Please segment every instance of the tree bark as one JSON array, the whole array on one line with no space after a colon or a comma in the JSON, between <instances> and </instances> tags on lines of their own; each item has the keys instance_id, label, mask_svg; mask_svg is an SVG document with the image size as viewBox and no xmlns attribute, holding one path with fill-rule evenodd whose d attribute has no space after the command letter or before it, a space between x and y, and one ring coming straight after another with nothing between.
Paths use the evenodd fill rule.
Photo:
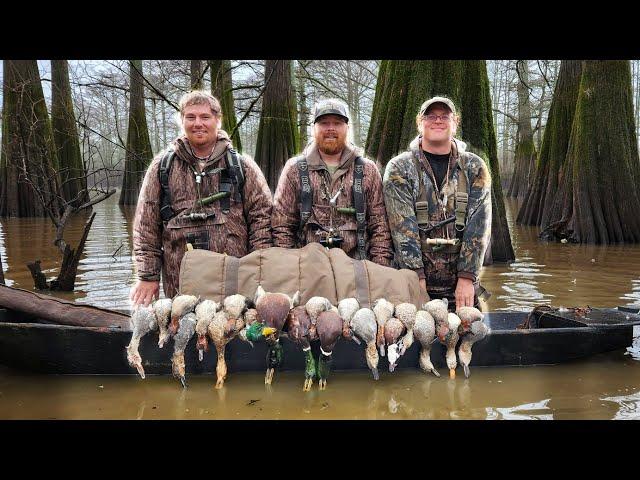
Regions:
<instances>
[{"instance_id":1,"label":"tree bark","mask_svg":"<svg viewBox=\"0 0 640 480\"><path fill-rule=\"evenodd\" d=\"M635 243L640 241L640 197L637 191L637 186L640 179L640 167L632 99L630 61L585 61L581 78L565 163L561 168L559 186L552 205L548 223L542 225L541 237L548 239L565 238L572 242L601 244L618 243Z\"/></svg>"},{"instance_id":2,"label":"tree bark","mask_svg":"<svg viewBox=\"0 0 640 480\"><path fill-rule=\"evenodd\" d=\"M136 205L140 187L146 170L153 156L146 119L143 93L142 60L131 60L130 65L130 98L129 121L126 145L125 163L122 188L119 200L119 205Z\"/></svg>"},{"instance_id":3,"label":"tree bark","mask_svg":"<svg viewBox=\"0 0 640 480\"><path fill-rule=\"evenodd\" d=\"M5 60L3 66L4 79L3 86L2 146L0 157L0 216L31 217L52 215L61 211L63 202L59 176L57 172L58 164L51 125L44 97L36 60Z\"/></svg>"},{"instance_id":4,"label":"tree bark","mask_svg":"<svg viewBox=\"0 0 640 480\"><path fill-rule=\"evenodd\" d=\"M236 129L237 122L235 110L232 86L232 77L231 64L230 60L210 60L211 80L211 93L220 101L223 115L222 122L222 128L230 134L235 130L231 140L234 147L237 151L242 152L242 147L239 130Z\"/></svg>"},{"instance_id":5,"label":"tree bark","mask_svg":"<svg viewBox=\"0 0 640 480\"><path fill-rule=\"evenodd\" d=\"M300 130L299 128L300 144L301 148L304 148L308 142L308 136L307 129L308 131L309 113L307 103L306 84L302 68L298 60L297 77L297 86L298 108L300 115Z\"/></svg>"},{"instance_id":6,"label":"tree bark","mask_svg":"<svg viewBox=\"0 0 640 480\"><path fill-rule=\"evenodd\" d=\"M191 90L200 90L203 88L202 67L202 60L190 60L190 82Z\"/></svg>"},{"instance_id":7,"label":"tree bark","mask_svg":"<svg viewBox=\"0 0 640 480\"><path fill-rule=\"evenodd\" d=\"M3 268L2 259L2 253L0 250L0 284L5 284L5 280Z\"/></svg>"},{"instance_id":8,"label":"tree bark","mask_svg":"<svg viewBox=\"0 0 640 480\"><path fill-rule=\"evenodd\" d=\"M558 78L555 86L546 126L533 180L518 213L517 222L526 225L548 225L552 202L557 192L560 170L566 157L582 71L582 60L567 60L561 62Z\"/></svg>"},{"instance_id":9,"label":"tree bark","mask_svg":"<svg viewBox=\"0 0 640 480\"><path fill-rule=\"evenodd\" d=\"M257 138L255 160L262 170L272 191L275 190L281 170L288 159L296 154L299 150L299 140L297 128L295 97L291 81L291 60L267 60L265 67L265 78L266 86L262 101L262 108Z\"/></svg>"},{"instance_id":10,"label":"tree bark","mask_svg":"<svg viewBox=\"0 0 640 480\"><path fill-rule=\"evenodd\" d=\"M511 197L524 197L529 187L531 179L535 170L536 152L531 124L531 109L529 97L528 72L528 62L525 60L516 62L516 68L518 72L517 92L518 100L518 118L516 140L516 145L514 159L514 169L507 195Z\"/></svg>"},{"instance_id":11,"label":"tree bark","mask_svg":"<svg viewBox=\"0 0 640 480\"><path fill-rule=\"evenodd\" d=\"M56 147L63 192L65 201L77 206L87 202L89 198L87 189L86 172L81 153L79 139L73 107L67 60L51 60L52 74L52 108L51 115L54 141Z\"/></svg>"}]
</instances>

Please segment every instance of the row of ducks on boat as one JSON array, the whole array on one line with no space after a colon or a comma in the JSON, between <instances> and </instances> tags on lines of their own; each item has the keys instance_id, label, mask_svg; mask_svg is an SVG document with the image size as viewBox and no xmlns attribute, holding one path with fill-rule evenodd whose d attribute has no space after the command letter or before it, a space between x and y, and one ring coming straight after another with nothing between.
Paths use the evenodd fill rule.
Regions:
<instances>
[{"instance_id":1,"label":"row of ducks on boat","mask_svg":"<svg viewBox=\"0 0 640 480\"><path fill-rule=\"evenodd\" d=\"M390 372L394 371L399 359L416 340L421 346L419 365L424 372L440 376L430 360L431 345L437 340L446 346L446 362L451 378L455 378L457 363L455 348L459 341L458 357L467 378L470 374L469 367L472 356L472 345L489 334L489 329L483 321L483 314L475 307L462 307L454 313L448 311L447 300L432 300L424 304L421 309L410 303L400 303L395 305L383 298L377 299L370 308L361 308L356 298L345 298L335 306L325 297L312 297L303 306L299 304L299 291L292 297L286 294L266 292L260 285L253 300L239 294L228 296L220 303L190 295L178 295L172 299L159 299L148 307L138 307L131 316L132 339L126 349L129 363L145 378L142 359L138 350L140 339L152 330L159 330L159 345L160 349L171 337L175 343L172 364L173 375L186 387L184 351L190 339L196 334L200 362L209 348L208 339L212 341L217 351L216 388L223 387L227 372L225 357L225 345L235 337L249 343L265 339L267 346L265 384L271 384L275 370L282 364L283 351L280 339L285 336L302 350L305 356L305 379L303 390L308 392L317 376L320 390L325 389L332 362L332 352L340 336L364 346L366 361L376 381L379 377L378 370L379 356L387 354ZM319 340L321 352L317 361L312 354L310 344Z\"/></svg>"}]
</instances>

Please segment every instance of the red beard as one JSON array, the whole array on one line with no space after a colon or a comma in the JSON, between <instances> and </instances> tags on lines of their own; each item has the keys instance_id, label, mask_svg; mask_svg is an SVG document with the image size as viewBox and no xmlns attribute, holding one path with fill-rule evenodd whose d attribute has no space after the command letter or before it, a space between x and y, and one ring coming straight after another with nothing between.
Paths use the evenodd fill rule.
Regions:
<instances>
[{"instance_id":1,"label":"red beard","mask_svg":"<svg viewBox=\"0 0 640 480\"><path fill-rule=\"evenodd\" d=\"M345 139L339 137L333 137L327 140L321 137L315 139L319 150L323 153L327 155L335 155L341 152L345 148L346 144Z\"/></svg>"}]
</instances>

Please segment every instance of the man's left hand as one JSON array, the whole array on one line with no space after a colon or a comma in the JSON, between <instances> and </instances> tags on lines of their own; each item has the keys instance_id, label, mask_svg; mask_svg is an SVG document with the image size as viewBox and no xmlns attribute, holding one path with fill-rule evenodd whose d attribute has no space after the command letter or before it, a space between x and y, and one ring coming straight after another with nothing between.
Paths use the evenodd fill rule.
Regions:
<instances>
[{"instance_id":1,"label":"man's left hand","mask_svg":"<svg viewBox=\"0 0 640 480\"><path fill-rule=\"evenodd\" d=\"M465 278L459 277L457 283L455 292L456 306L456 310L464 306L474 307L474 299L475 289L472 280Z\"/></svg>"}]
</instances>

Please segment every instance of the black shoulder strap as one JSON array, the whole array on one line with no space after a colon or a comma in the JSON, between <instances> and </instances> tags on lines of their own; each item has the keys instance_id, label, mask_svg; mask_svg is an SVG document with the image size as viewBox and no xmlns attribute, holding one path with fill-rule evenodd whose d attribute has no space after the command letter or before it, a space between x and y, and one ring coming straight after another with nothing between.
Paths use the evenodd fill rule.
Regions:
<instances>
[{"instance_id":1,"label":"black shoulder strap","mask_svg":"<svg viewBox=\"0 0 640 480\"><path fill-rule=\"evenodd\" d=\"M297 161L298 173L299 171L301 189L300 194L300 219L299 232L301 233L306 223L310 218L312 210L312 190L309 175L308 162L307 164L306 157L300 156Z\"/></svg>"},{"instance_id":2,"label":"black shoulder strap","mask_svg":"<svg viewBox=\"0 0 640 480\"><path fill-rule=\"evenodd\" d=\"M353 194L354 207L356 212L357 234L357 244L359 256L362 260L367 259L366 252L365 236L366 228L366 217L364 191L363 187L364 167L364 162L361 157L357 157L354 161Z\"/></svg>"},{"instance_id":3,"label":"black shoulder strap","mask_svg":"<svg viewBox=\"0 0 640 480\"><path fill-rule=\"evenodd\" d=\"M235 200L244 203L244 187L245 179L242 167L241 162L238 158L237 152L231 148L228 148L225 159L227 168L221 171L220 175L219 192L232 192L232 185L236 185ZM226 214L230 211L230 195L220 199L220 204L222 212Z\"/></svg>"},{"instance_id":4,"label":"black shoulder strap","mask_svg":"<svg viewBox=\"0 0 640 480\"><path fill-rule=\"evenodd\" d=\"M167 222L176 215L171 207L171 199L169 187L169 175L172 162L176 152L170 148L165 153L160 162L158 174L161 188L160 195L160 212L163 222Z\"/></svg>"}]
</instances>

